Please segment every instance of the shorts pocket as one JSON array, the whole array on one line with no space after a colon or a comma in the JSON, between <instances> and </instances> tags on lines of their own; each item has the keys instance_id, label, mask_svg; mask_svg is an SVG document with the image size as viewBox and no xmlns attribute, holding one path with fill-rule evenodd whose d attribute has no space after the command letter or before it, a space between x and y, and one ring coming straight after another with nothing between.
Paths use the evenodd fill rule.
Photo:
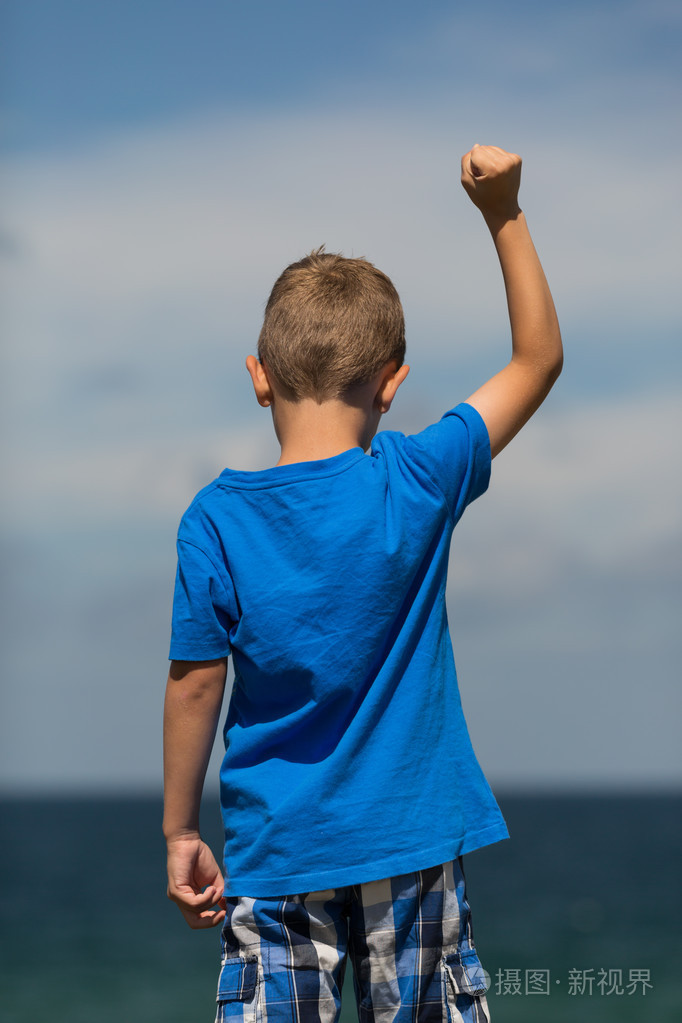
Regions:
<instances>
[{"instance_id":1,"label":"shorts pocket","mask_svg":"<svg viewBox=\"0 0 682 1023\"><path fill-rule=\"evenodd\" d=\"M217 1023L222 1023L226 1020L237 1019L248 1020L255 1019L255 999L258 980L258 959L254 957L236 957L223 960L219 978L217 996L218 1010L216 1018Z\"/></svg>"},{"instance_id":2,"label":"shorts pocket","mask_svg":"<svg viewBox=\"0 0 682 1023\"><path fill-rule=\"evenodd\" d=\"M468 1023L483 1023L489 1019L485 993L490 985L490 979L481 963L475 947L461 949L443 958L442 967L446 991L446 1001L449 1011L449 1018L454 1021L464 1020Z\"/></svg>"}]
</instances>

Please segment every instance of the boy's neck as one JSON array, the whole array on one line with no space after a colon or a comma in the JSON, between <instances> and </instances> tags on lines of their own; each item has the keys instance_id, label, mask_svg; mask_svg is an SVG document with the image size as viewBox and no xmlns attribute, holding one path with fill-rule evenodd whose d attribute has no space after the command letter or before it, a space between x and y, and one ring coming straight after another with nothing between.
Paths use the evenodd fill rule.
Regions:
<instances>
[{"instance_id":1,"label":"boy's neck","mask_svg":"<svg viewBox=\"0 0 682 1023\"><path fill-rule=\"evenodd\" d=\"M290 402L278 397L272 405L272 411L275 430L281 446L281 455L277 465L284 465L330 458L358 446L365 450L369 447L378 425L380 414L364 401L351 404L341 399L330 399L319 403L312 397Z\"/></svg>"},{"instance_id":2,"label":"boy's neck","mask_svg":"<svg viewBox=\"0 0 682 1023\"><path fill-rule=\"evenodd\" d=\"M365 450L369 448L383 414L389 410L396 391L409 372L409 365L398 367L393 359L380 369L372 379L345 390L342 396L319 402L311 397L294 400L268 376L266 367L250 354L246 361L246 367L251 377L256 397L261 406L271 408L275 431L281 447L281 455L277 465L287 465L305 461L315 461L333 457L358 446Z\"/></svg>"}]
</instances>

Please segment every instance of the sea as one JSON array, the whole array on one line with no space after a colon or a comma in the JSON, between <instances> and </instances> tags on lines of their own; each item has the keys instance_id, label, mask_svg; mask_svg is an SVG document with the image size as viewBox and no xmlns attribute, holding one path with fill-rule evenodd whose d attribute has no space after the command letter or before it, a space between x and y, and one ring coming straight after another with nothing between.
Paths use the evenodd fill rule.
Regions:
<instances>
[{"instance_id":1,"label":"sea","mask_svg":"<svg viewBox=\"0 0 682 1023\"><path fill-rule=\"evenodd\" d=\"M464 863L477 947L489 979L488 1002L493 1023L680 1023L682 1019L682 794L606 794L547 793L498 796L512 838L465 856ZM220 944L216 930L192 932L166 897L160 798L103 798L0 800L0 1022L11 1023L212 1023ZM215 801L207 800L202 809L202 827L207 840L220 851L220 818ZM343 1023L357 1020L349 978L344 988Z\"/></svg>"}]
</instances>

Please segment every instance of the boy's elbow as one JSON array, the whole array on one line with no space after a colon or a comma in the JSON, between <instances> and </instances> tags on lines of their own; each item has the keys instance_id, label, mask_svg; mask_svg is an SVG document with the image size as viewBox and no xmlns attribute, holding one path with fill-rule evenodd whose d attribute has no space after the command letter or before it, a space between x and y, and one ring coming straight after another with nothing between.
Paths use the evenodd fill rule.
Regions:
<instances>
[{"instance_id":1,"label":"boy's elbow","mask_svg":"<svg viewBox=\"0 0 682 1023\"><path fill-rule=\"evenodd\" d=\"M221 699L226 679L227 663L226 658L211 661L197 662L171 661L167 691L169 696L185 707L213 702L217 699Z\"/></svg>"},{"instance_id":2,"label":"boy's elbow","mask_svg":"<svg viewBox=\"0 0 682 1023\"><path fill-rule=\"evenodd\" d=\"M542 361L542 371L545 378L546 386L548 391L550 390L562 372L564 359L562 340L557 327L557 332L554 341Z\"/></svg>"},{"instance_id":3,"label":"boy's elbow","mask_svg":"<svg viewBox=\"0 0 682 1023\"><path fill-rule=\"evenodd\" d=\"M540 362L535 364L531 372L534 381L531 386L536 396L534 408L539 407L548 395L554 386L563 369L563 354L560 350L557 354Z\"/></svg>"},{"instance_id":4,"label":"boy's elbow","mask_svg":"<svg viewBox=\"0 0 682 1023\"><path fill-rule=\"evenodd\" d=\"M556 381L561 374L564 362L563 349L560 349L556 355L549 369L549 377L550 387L553 386Z\"/></svg>"}]
</instances>

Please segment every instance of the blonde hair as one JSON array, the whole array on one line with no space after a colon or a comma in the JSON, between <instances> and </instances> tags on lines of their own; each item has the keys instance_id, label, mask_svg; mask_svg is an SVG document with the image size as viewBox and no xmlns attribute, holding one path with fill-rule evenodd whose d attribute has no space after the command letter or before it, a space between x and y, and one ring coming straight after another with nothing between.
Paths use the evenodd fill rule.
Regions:
<instances>
[{"instance_id":1,"label":"blonde hair","mask_svg":"<svg viewBox=\"0 0 682 1023\"><path fill-rule=\"evenodd\" d=\"M278 383L295 399L314 397L318 402L341 395L355 385L367 382L393 359L400 368L405 356L405 335L403 311L397 291L388 277L365 259L326 253L323 246L286 268L275 283L266 306L263 325L258 342L258 357Z\"/></svg>"}]
</instances>

